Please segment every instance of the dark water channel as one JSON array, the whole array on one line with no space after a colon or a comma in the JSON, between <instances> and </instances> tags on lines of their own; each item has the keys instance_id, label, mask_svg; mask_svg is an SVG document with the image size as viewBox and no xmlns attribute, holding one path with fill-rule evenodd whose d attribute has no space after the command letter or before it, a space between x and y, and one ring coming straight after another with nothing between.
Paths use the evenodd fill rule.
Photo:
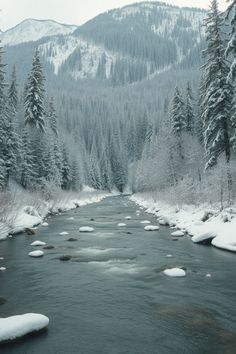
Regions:
<instances>
[{"instance_id":1,"label":"dark water channel","mask_svg":"<svg viewBox=\"0 0 236 354\"><path fill-rule=\"evenodd\" d=\"M195 354L236 354L236 255L210 247L194 245L186 236L173 243L169 228L163 227L157 232L144 232L144 225L139 221L147 219L156 224L155 218L142 212L136 216L137 206L123 197L108 198L97 204L90 205L62 215L50 218L48 227L39 227L35 236L21 235L0 243L0 255L5 258L0 264L7 267L7 272L0 272L0 296L8 301L0 307L0 317L4 317L31 312L42 313L50 318L49 330L33 336L28 336L17 342L0 346L0 353L31 354ZM45 251L44 257L39 259L29 258L28 253L34 249L30 243L38 239L56 247ZM183 266L187 268L187 278L172 278L164 276L161 269L173 266ZM96 231L87 234L79 232L79 226L92 226ZM69 255L73 258L66 263L59 260L61 255ZM116 225L124 221L128 227L121 228ZM131 221L124 220L127 215L132 217ZM66 230L70 235L59 235ZM167 258L166 254L172 254L173 258ZM212 274L211 278L206 277L207 272ZM67 240L74 237L74 242Z\"/></svg>"}]
</instances>

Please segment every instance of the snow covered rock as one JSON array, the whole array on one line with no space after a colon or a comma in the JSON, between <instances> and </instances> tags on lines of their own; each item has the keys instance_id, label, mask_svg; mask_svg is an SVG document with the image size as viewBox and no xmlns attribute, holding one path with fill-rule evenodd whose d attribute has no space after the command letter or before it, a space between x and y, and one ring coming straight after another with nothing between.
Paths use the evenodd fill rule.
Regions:
<instances>
[{"instance_id":1,"label":"snow covered rock","mask_svg":"<svg viewBox=\"0 0 236 354\"><path fill-rule=\"evenodd\" d=\"M63 235L68 235L70 233L66 232L61 232L60 235L65 236Z\"/></svg>"},{"instance_id":2,"label":"snow covered rock","mask_svg":"<svg viewBox=\"0 0 236 354\"><path fill-rule=\"evenodd\" d=\"M211 278L211 274L209 273L207 273L206 276L207 278Z\"/></svg>"},{"instance_id":3,"label":"snow covered rock","mask_svg":"<svg viewBox=\"0 0 236 354\"><path fill-rule=\"evenodd\" d=\"M38 240L36 242L35 240L32 244L31 242L31 246L45 246L46 244L47 243Z\"/></svg>"},{"instance_id":4,"label":"snow covered rock","mask_svg":"<svg viewBox=\"0 0 236 354\"><path fill-rule=\"evenodd\" d=\"M44 254L44 252L40 250L36 251L33 251L28 254L30 257L36 257L34 258L42 257Z\"/></svg>"},{"instance_id":5,"label":"snow covered rock","mask_svg":"<svg viewBox=\"0 0 236 354\"><path fill-rule=\"evenodd\" d=\"M164 219L159 219L158 221L160 225L166 226L170 225L169 224L168 220Z\"/></svg>"},{"instance_id":6,"label":"snow covered rock","mask_svg":"<svg viewBox=\"0 0 236 354\"><path fill-rule=\"evenodd\" d=\"M148 220L144 220L139 223L143 224L148 224L152 223Z\"/></svg>"},{"instance_id":7,"label":"snow covered rock","mask_svg":"<svg viewBox=\"0 0 236 354\"><path fill-rule=\"evenodd\" d=\"M131 220L131 216L126 216L125 219L127 220Z\"/></svg>"},{"instance_id":8,"label":"snow covered rock","mask_svg":"<svg viewBox=\"0 0 236 354\"><path fill-rule=\"evenodd\" d=\"M144 227L144 230L147 231L155 231L159 230L159 226L149 225L148 225Z\"/></svg>"},{"instance_id":9,"label":"snow covered rock","mask_svg":"<svg viewBox=\"0 0 236 354\"><path fill-rule=\"evenodd\" d=\"M0 271L5 271L6 269L6 267L0 267Z\"/></svg>"},{"instance_id":10,"label":"snow covered rock","mask_svg":"<svg viewBox=\"0 0 236 354\"><path fill-rule=\"evenodd\" d=\"M87 233L92 232L94 231L94 228L93 227L85 226L84 227L80 227L79 230L81 232L89 232Z\"/></svg>"},{"instance_id":11,"label":"snow covered rock","mask_svg":"<svg viewBox=\"0 0 236 354\"><path fill-rule=\"evenodd\" d=\"M14 316L6 318L0 318L0 343L3 342L14 340L21 337L33 332L39 331L48 326L49 322L49 318L43 315L39 314L30 313L28 314Z\"/></svg>"},{"instance_id":12,"label":"snow covered rock","mask_svg":"<svg viewBox=\"0 0 236 354\"><path fill-rule=\"evenodd\" d=\"M70 217L66 219L69 220L71 221L74 220L74 217Z\"/></svg>"},{"instance_id":13,"label":"snow covered rock","mask_svg":"<svg viewBox=\"0 0 236 354\"><path fill-rule=\"evenodd\" d=\"M45 222L41 224L43 225L41 226L47 227L49 224L47 222Z\"/></svg>"},{"instance_id":14,"label":"snow covered rock","mask_svg":"<svg viewBox=\"0 0 236 354\"><path fill-rule=\"evenodd\" d=\"M171 277L185 277L186 275L186 274L185 270L184 270L180 268L173 268L171 269L167 269L163 271L164 274Z\"/></svg>"},{"instance_id":15,"label":"snow covered rock","mask_svg":"<svg viewBox=\"0 0 236 354\"><path fill-rule=\"evenodd\" d=\"M128 226L124 223L120 223L119 222L118 227L123 227Z\"/></svg>"},{"instance_id":16,"label":"snow covered rock","mask_svg":"<svg viewBox=\"0 0 236 354\"><path fill-rule=\"evenodd\" d=\"M171 258L174 257L170 254L167 254L166 257L167 258Z\"/></svg>"},{"instance_id":17,"label":"snow covered rock","mask_svg":"<svg viewBox=\"0 0 236 354\"><path fill-rule=\"evenodd\" d=\"M195 243L209 243L216 237L216 233L213 231L210 231L206 232L200 233L192 237L192 241Z\"/></svg>"},{"instance_id":18,"label":"snow covered rock","mask_svg":"<svg viewBox=\"0 0 236 354\"><path fill-rule=\"evenodd\" d=\"M185 233L184 232L179 230L180 231L176 231L172 233L171 232L171 236L176 237L181 237L185 235Z\"/></svg>"}]
</instances>

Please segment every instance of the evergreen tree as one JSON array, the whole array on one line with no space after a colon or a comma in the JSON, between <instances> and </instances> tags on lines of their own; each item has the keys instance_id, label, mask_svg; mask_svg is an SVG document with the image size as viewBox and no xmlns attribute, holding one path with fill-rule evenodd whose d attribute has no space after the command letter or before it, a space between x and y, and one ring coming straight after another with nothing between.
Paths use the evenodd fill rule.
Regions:
<instances>
[{"instance_id":1,"label":"evergreen tree","mask_svg":"<svg viewBox=\"0 0 236 354\"><path fill-rule=\"evenodd\" d=\"M71 167L70 165L68 153L66 147L64 143L62 150L62 188L63 190L67 190L70 189L71 183Z\"/></svg>"},{"instance_id":2,"label":"evergreen tree","mask_svg":"<svg viewBox=\"0 0 236 354\"><path fill-rule=\"evenodd\" d=\"M230 139L231 123L230 116L231 112L232 92L232 87L227 81L227 76L229 72L228 64L224 56L225 49L224 44L222 30L223 22L222 15L219 13L217 0L212 0L211 7L205 22L206 32L207 48L204 53L206 60L206 62L203 67L204 82L201 89L202 90L201 94L204 98L202 104L202 110L203 114L202 118L204 123L204 140L207 158L206 168L216 165L218 159L221 154L224 153L226 157L226 161L230 162L231 152Z\"/></svg>"},{"instance_id":3,"label":"evergreen tree","mask_svg":"<svg viewBox=\"0 0 236 354\"><path fill-rule=\"evenodd\" d=\"M48 115L48 119L49 125L56 138L58 138L58 134L57 117L56 112L54 104L54 101L52 97L49 103Z\"/></svg>"},{"instance_id":4,"label":"evergreen tree","mask_svg":"<svg viewBox=\"0 0 236 354\"><path fill-rule=\"evenodd\" d=\"M230 16L231 18L231 34L230 39L228 43L228 45L226 49L226 56L231 59L231 64L232 62L228 76L228 80L230 80L235 79L236 75L236 0L228 0L226 1L230 3L227 12L227 20Z\"/></svg>"},{"instance_id":5,"label":"evergreen tree","mask_svg":"<svg viewBox=\"0 0 236 354\"><path fill-rule=\"evenodd\" d=\"M31 126L32 128L36 128L44 131L45 126L45 122L44 97L45 90L44 89L44 84L45 78L44 78L42 66L40 60L40 55L37 49L33 58L32 67L30 74L29 74L25 88L25 124Z\"/></svg>"},{"instance_id":6,"label":"evergreen tree","mask_svg":"<svg viewBox=\"0 0 236 354\"><path fill-rule=\"evenodd\" d=\"M16 114L18 106L18 93L17 88L16 73L16 69L14 65L11 77L11 80L8 91L8 99L10 111L15 113Z\"/></svg>"},{"instance_id":7,"label":"evergreen tree","mask_svg":"<svg viewBox=\"0 0 236 354\"><path fill-rule=\"evenodd\" d=\"M193 105L194 100L193 98L192 89L190 84L188 81L187 86L186 94L185 111L185 129L188 133L193 134L194 132L194 121L195 121Z\"/></svg>"},{"instance_id":8,"label":"evergreen tree","mask_svg":"<svg viewBox=\"0 0 236 354\"><path fill-rule=\"evenodd\" d=\"M180 136L182 132L186 129L185 115L184 108L184 103L181 92L180 91L178 87L176 87L173 100L172 102L172 106L170 115L171 127L172 132L174 136Z\"/></svg>"},{"instance_id":9,"label":"evergreen tree","mask_svg":"<svg viewBox=\"0 0 236 354\"><path fill-rule=\"evenodd\" d=\"M21 143L20 148L20 182L23 187L28 189L33 188L35 181L36 178L34 170L34 164L35 158L32 153L32 150L30 146L29 134L27 129L25 127L22 131Z\"/></svg>"}]
</instances>

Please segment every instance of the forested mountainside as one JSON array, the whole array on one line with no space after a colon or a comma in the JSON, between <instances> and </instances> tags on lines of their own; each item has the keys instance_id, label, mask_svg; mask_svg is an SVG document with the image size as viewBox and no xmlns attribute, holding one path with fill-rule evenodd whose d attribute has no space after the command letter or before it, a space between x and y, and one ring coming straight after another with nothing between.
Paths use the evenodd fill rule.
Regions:
<instances>
[{"instance_id":1,"label":"forested mountainside","mask_svg":"<svg viewBox=\"0 0 236 354\"><path fill-rule=\"evenodd\" d=\"M203 34L202 21L206 12L199 9L184 9L157 2L149 3L144 2L128 6L118 10L113 10L98 16L77 29L73 26L60 25L52 21L43 21L27 20L1 35L3 45L8 46L7 59L10 65L16 62L23 76L30 67L30 59L36 47L38 46L49 75L51 73L77 79L91 79L106 80L117 86L139 81L159 71L182 64L186 67L191 67L199 65L203 43Z\"/></svg>"},{"instance_id":2,"label":"forested mountainside","mask_svg":"<svg viewBox=\"0 0 236 354\"><path fill-rule=\"evenodd\" d=\"M228 195L217 167L225 148L214 148L218 143L218 137L222 136L221 125L214 128L205 118L206 76L209 84L212 79L203 72L201 81L200 67L206 60L207 50L202 61L202 49L206 49L211 38L204 35L212 29L203 19L208 16L213 23L212 17L216 18L218 35L220 39L220 56L224 53L230 33L224 16L216 8L211 16L204 10L180 8L157 2L148 3L144 2L108 12L99 16L71 32L73 28L46 21L39 24L47 28L40 31L48 36L39 38L31 31L26 31L21 43L15 39L4 46L3 63L7 63L7 79L15 64L9 87L18 87L14 94L17 98L13 113L15 129L28 150L34 145L34 152L30 164L38 153L36 136L31 136L31 144L22 129L27 122L31 122L34 113L25 109L33 97L31 90L40 90L39 111L36 122L41 130L42 138L41 154L46 160L49 151L52 160L58 159L57 166L48 160L46 169L37 169L34 186L55 184L60 187L78 189L83 183L98 189L109 189L116 188L122 192L127 187L134 191L147 190L177 190L177 194L189 200L196 199L193 191L201 187L200 197L204 200L204 190L208 188L214 178L218 178L224 191L220 189L215 197L213 190L212 199ZM227 112L229 121L226 125L230 158L236 159L232 143L235 130L231 117L235 112ZM210 167L210 173L206 173L204 167L212 150L215 154ZM31 86L36 74L36 81L40 80L40 87ZM234 107L230 92L227 99L230 107ZM20 178L13 173L6 175L12 177L19 182ZM229 69L225 61L224 81ZM9 37L9 31L1 35L4 44L4 38ZM32 28L32 20L24 22L24 29L27 24ZM207 129L213 130L210 136L206 136ZM17 39L17 26L12 31ZM209 62L216 52L212 49ZM56 27L54 35L51 25ZM45 138L45 126L48 134ZM229 181L232 188L233 179ZM3 85L2 92L6 91ZM16 159L17 163L22 159Z\"/></svg>"}]
</instances>

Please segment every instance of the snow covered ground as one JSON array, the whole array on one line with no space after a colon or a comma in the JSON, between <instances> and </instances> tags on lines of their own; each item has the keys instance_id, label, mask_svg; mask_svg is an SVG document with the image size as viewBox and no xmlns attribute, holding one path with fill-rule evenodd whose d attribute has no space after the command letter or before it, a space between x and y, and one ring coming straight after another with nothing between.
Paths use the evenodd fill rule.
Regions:
<instances>
[{"instance_id":1,"label":"snow covered ground","mask_svg":"<svg viewBox=\"0 0 236 354\"><path fill-rule=\"evenodd\" d=\"M47 327L49 323L49 319L45 316L40 314L29 313L29 314L14 316L6 318L0 318L0 343L3 342L17 339L30 333L41 330L46 327Z\"/></svg>"},{"instance_id":2,"label":"snow covered ground","mask_svg":"<svg viewBox=\"0 0 236 354\"><path fill-rule=\"evenodd\" d=\"M219 205L214 205L204 204L199 206L193 205L182 205L180 206L168 204L162 201L158 201L154 200L153 195L146 193L140 193L132 196L129 198L133 201L147 212L156 215L160 224L163 225L168 225L179 230L178 234L173 232L171 236L182 236L185 232L192 237L191 240L195 243L210 242L213 246L230 251L236 252L236 206L232 206L231 208L225 208L222 212Z\"/></svg>"},{"instance_id":3,"label":"snow covered ground","mask_svg":"<svg viewBox=\"0 0 236 354\"><path fill-rule=\"evenodd\" d=\"M27 229L31 229L40 224L45 226L49 224L44 223L44 218L49 214L54 214L71 210L91 203L95 203L112 194L107 192L97 191L88 187L84 187L82 191L78 193L61 193L51 201L47 202L37 196L33 197L23 197L21 202L17 196L16 197L17 203L12 202L12 205L8 207L3 217L0 216L0 240L4 240L11 234L17 234L23 232ZM23 203L32 203L32 205L27 205Z\"/></svg>"}]
</instances>

